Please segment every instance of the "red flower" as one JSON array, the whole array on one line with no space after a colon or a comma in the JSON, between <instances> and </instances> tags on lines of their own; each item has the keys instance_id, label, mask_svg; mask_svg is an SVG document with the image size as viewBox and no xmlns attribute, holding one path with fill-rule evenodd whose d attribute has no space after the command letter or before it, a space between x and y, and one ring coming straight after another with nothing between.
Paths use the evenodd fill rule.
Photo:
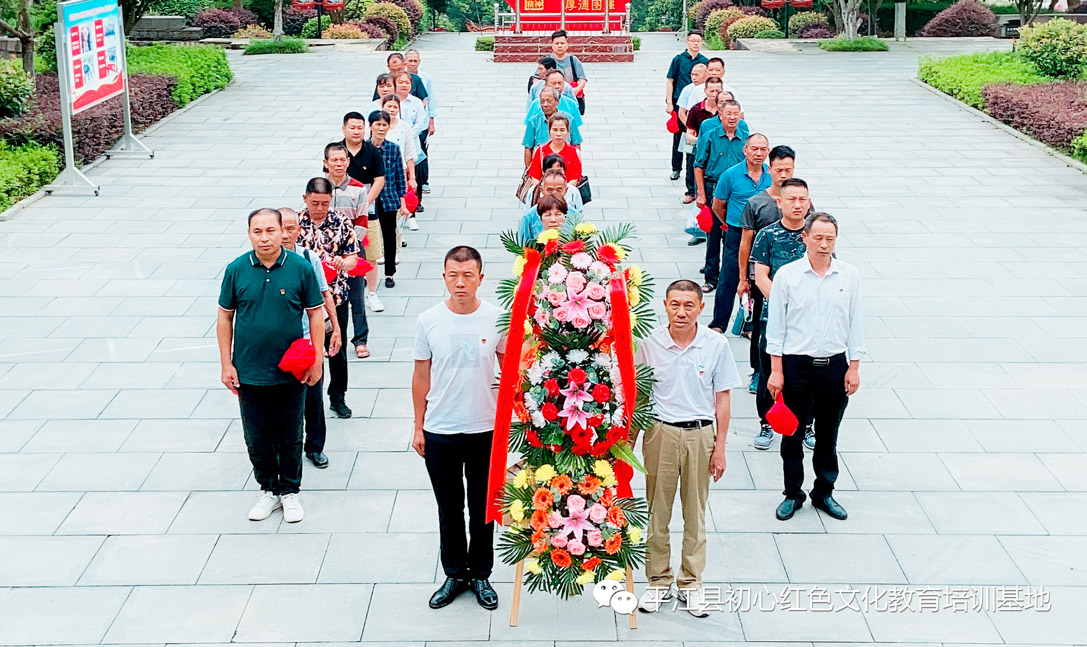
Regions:
<instances>
[{"instance_id":1,"label":"red flower","mask_svg":"<svg viewBox=\"0 0 1087 647\"><path fill-rule=\"evenodd\" d=\"M544 381L544 386L548 393L549 397L558 397L560 394L560 387L556 378L552 378Z\"/></svg>"},{"instance_id":2,"label":"red flower","mask_svg":"<svg viewBox=\"0 0 1087 647\"><path fill-rule=\"evenodd\" d=\"M563 252L571 255L577 253L584 251L585 247L585 243L580 240L573 240L565 244L561 248Z\"/></svg>"},{"instance_id":3,"label":"red flower","mask_svg":"<svg viewBox=\"0 0 1087 647\"><path fill-rule=\"evenodd\" d=\"M539 448L544 446L538 435L535 431L529 430L526 434L526 439L529 444L534 447Z\"/></svg>"},{"instance_id":4,"label":"red flower","mask_svg":"<svg viewBox=\"0 0 1087 647\"><path fill-rule=\"evenodd\" d=\"M605 542L605 551L609 554L613 555L618 552L622 544L622 538L621 533L618 532Z\"/></svg>"},{"instance_id":5,"label":"red flower","mask_svg":"<svg viewBox=\"0 0 1087 647\"><path fill-rule=\"evenodd\" d=\"M556 549L551 552L551 560L558 568L566 568L570 566L572 562L570 555L567 551L560 549Z\"/></svg>"},{"instance_id":6,"label":"red flower","mask_svg":"<svg viewBox=\"0 0 1087 647\"><path fill-rule=\"evenodd\" d=\"M598 414L590 417L587 422L589 427L594 429L602 425L604 420L604 416Z\"/></svg>"},{"instance_id":7,"label":"red flower","mask_svg":"<svg viewBox=\"0 0 1087 647\"><path fill-rule=\"evenodd\" d=\"M546 446L551 452L557 453L562 450L562 446L560 445L554 444L550 444Z\"/></svg>"},{"instance_id":8,"label":"red flower","mask_svg":"<svg viewBox=\"0 0 1087 647\"><path fill-rule=\"evenodd\" d=\"M609 387L603 384L597 384L592 391L592 396L597 403L605 403L609 400L611 393Z\"/></svg>"},{"instance_id":9,"label":"red flower","mask_svg":"<svg viewBox=\"0 0 1087 647\"><path fill-rule=\"evenodd\" d=\"M541 487L537 489L533 496L532 503L535 510L548 509L552 506L554 499L552 493L547 489Z\"/></svg>"},{"instance_id":10,"label":"red flower","mask_svg":"<svg viewBox=\"0 0 1087 647\"><path fill-rule=\"evenodd\" d=\"M515 401L513 404L513 410L519 421L523 422L527 422L529 419L529 414L526 407L523 403L519 401Z\"/></svg>"},{"instance_id":11,"label":"red flower","mask_svg":"<svg viewBox=\"0 0 1087 647\"><path fill-rule=\"evenodd\" d=\"M607 432L606 437L607 442L614 444L627 438L627 428L621 427L611 426Z\"/></svg>"},{"instance_id":12,"label":"red flower","mask_svg":"<svg viewBox=\"0 0 1087 647\"><path fill-rule=\"evenodd\" d=\"M543 251L543 256L549 256L555 253L559 247L559 244L557 240L549 240L545 245Z\"/></svg>"},{"instance_id":13,"label":"red flower","mask_svg":"<svg viewBox=\"0 0 1087 647\"><path fill-rule=\"evenodd\" d=\"M580 425L575 425L575 427L569 431L570 436L573 441L575 446L584 446L587 451L592 442L594 434L591 430Z\"/></svg>"},{"instance_id":14,"label":"red flower","mask_svg":"<svg viewBox=\"0 0 1087 647\"><path fill-rule=\"evenodd\" d=\"M558 416L559 411L553 403L549 402L545 402L541 407L540 411L546 421L554 421Z\"/></svg>"},{"instance_id":15,"label":"red flower","mask_svg":"<svg viewBox=\"0 0 1087 647\"><path fill-rule=\"evenodd\" d=\"M612 506L615 501L615 493L614 489L609 487L605 489L603 495L601 496L600 503L605 506L608 507Z\"/></svg>"},{"instance_id":16,"label":"red flower","mask_svg":"<svg viewBox=\"0 0 1087 647\"><path fill-rule=\"evenodd\" d=\"M604 442L593 443L591 452L593 456L598 458L604 456L610 451L611 443L604 441Z\"/></svg>"},{"instance_id":17,"label":"red flower","mask_svg":"<svg viewBox=\"0 0 1087 647\"><path fill-rule=\"evenodd\" d=\"M602 560L598 557L594 557L587 559L582 563L581 568L586 571L589 571L594 569L602 563Z\"/></svg>"},{"instance_id":18,"label":"red flower","mask_svg":"<svg viewBox=\"0 0 1087 647\"><path fill-rule=\"evenodd\" d=\"M569 371L567 375L567 379L570 384L579 386L585 383L587 376L585 371L580 368L574 368Z\"/></svg>"},{"instance_id":19,"label":"red flower","mask_svg":"<svg viewBox=\"0 0 1087 647\"><path fill-rule=\"evenodd\" d=\"M591 447L588 445L575 445L571 449L572 453L578 456L582 456L590 452Z\"/></svg>"},{"instance_id":20,"label":"red flower","mask_svg":"<svg viewBox=\"0 0 1087 647\"><path fill-rule=\"evenodd\" d=\"M620 507L613 506L607 511L607 519L609 523L618 527L624 527L627 523L624 511Z\"/></svg>"},{"instance_id":21,"label":"red flower","mask_svg":"<svg viewBox=\"0 0 1087 647\"><path fill-rule=\"evenodd\" d=\"M619 262L619 258L614 249L611 245L603 245L597 249L597 256L599 260L611 266Z\"/></svg>"}]
</instances>

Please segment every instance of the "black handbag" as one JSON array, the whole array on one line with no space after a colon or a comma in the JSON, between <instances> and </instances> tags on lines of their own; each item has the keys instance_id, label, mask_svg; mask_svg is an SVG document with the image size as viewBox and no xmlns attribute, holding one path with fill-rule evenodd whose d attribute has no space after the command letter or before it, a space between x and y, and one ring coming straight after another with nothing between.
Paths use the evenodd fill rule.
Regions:
<instances>
[{"instance_id":1,"label":"black handbag","mask_svg":"<svg viewBox=\"0 0 1087 647\"><path fill-rule=\"evenodd\" d=\"M592 194L590 182L588 176L582 176L577 184L577 188L581 196L583 204L588 204L592 199Z\"/></svg>"}]
</instances>

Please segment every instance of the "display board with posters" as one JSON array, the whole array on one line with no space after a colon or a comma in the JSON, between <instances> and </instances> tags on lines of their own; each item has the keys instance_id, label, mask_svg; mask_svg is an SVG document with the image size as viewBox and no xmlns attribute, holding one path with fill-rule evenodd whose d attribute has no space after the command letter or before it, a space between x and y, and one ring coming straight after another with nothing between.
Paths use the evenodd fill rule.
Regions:
<instances>
[{"instance_id":1,"label":"display board with posters","mask_svg":"<svg viewBox=\"0 0 1087 647\"><path fill-rule=\"evenodd\" d=\"M78 0L71 2L61 3L58 7L61 30L64 35L63 47L66 54L63 64L58 59L58 66L68 83L70 103L73 114L98 104L125 91L124 48L123 26L117 0Z\"/></svg>"}]
</instances>

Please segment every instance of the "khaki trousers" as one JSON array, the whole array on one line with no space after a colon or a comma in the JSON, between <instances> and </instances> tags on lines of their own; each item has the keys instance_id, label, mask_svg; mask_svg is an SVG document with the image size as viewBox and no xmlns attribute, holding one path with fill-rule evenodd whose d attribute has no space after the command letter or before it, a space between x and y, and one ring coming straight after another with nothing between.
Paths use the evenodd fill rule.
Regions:
<instances>
[{"instance_id":1,"label":"khaki trousers","mask_svg":"<svg viewBox=\"0 0 1087 647\"><path fill-rule=\"evenodd\" d=\"M644 464L647 470L647 496L650 515L647 542L646 574L651 587L667 587L675 581L681 589L701 586L701 575L706 565L706 536L705 517L710 481L709 464L715 441L715 429L713 425L695 429L685 429L658 422L644 435L643 448ZM681 564L678 579L671 570L669 527L677 486L680 494L684 524Z\"/></svg>"}]
</instances>

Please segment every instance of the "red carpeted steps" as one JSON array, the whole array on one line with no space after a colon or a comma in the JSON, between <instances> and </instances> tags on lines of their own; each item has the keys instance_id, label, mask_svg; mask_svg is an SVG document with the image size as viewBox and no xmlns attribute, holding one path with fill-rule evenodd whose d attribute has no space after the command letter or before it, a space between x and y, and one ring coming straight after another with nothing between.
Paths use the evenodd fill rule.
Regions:
<instances>
[{"instance_id":1,"label":"red carpeted steps","mask_svg":"<svg viewBox=\"0 0 1087 647\"><path fill-rule=\"evenodd\" d=\"M633 42L630 35L602 35L574 36L569 37L569 53L575 55L584 63L619 62L634 62ZM547 35L530 35L501 33L495 35L494 62L535 62L540 58L551 54L551 38Z\"/></svg>"}]
</instances>

